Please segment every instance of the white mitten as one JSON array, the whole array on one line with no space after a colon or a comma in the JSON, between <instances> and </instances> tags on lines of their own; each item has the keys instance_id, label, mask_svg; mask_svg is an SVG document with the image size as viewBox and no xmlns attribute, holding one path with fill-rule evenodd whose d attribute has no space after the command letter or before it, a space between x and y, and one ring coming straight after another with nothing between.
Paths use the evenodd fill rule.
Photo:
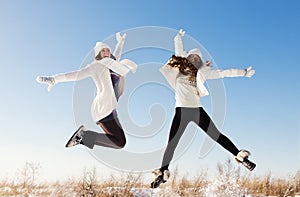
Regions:
<instances>
[{"instance_id":1,"label":"white mitten","mask_svg":"<svg viewBox=\"0 0 300 197\"><path fill-rule=\"evenodd\" d=\"M118 43L121 42L123 42L124 41L126 37L126 33L125 32L122 36L120 32L117 32L116 35L116 39Z\"/></svg>"},{"instance_id":2,"label":"white mitten","mask_svg":"<svg viewBox=\"0 0 300 197\"><path fill-rule=\"evenodd\" d=\"M55 80L54 77L50 76L38 76L36 79L37 82L43 84L48 84L48 89L47 87L48 92L51 91L51 90L55 84Z\"/></svg>"},{"instance_id":3,"label":"white mitten","mask_svg":"<svg viewBox=\"0 0 300 197\"><path fill-rule=\"evenodd\" d=\"M248 68L244 70L246 71L245 76L250 78L255 74L255 70L252 69L252 66L248 66L250 67L246 67Z\"/></svg>"},{"instance_id":4,"label":"white mitten","mask_svg":"<svg viewBox=\"0 0 300 197\"><path fill-rule=\"evenodd\" d=\"M184 32L181 28L178 33L179 36L183 37L185 34L185 30Z\"/></svg>"}]
</instances>

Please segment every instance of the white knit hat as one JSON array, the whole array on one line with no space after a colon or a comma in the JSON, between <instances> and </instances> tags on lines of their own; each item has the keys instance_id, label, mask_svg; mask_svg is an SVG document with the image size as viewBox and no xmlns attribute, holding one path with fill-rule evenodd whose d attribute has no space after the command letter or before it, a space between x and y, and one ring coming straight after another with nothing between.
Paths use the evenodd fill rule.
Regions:
<instances>
[{"instance_id":1,"label":"white knit hat","mask_svg":"<svg viewBox=\"0 0 300 197\"><path fill-rule=\"evenodd\" d=\"M103 48L107 48L111 51L110 47L106 44L102 42L97 42L94 48L94 53L95 55L93 56L97 56L99 53Z\"/></svg>"},{"instance_id":2,"label":"white knit hat","mask_svg":"<svg viewBox=\"0 0 300 197\"><path fill-rule=\"evenodd\" d=\"M192 50L188 51L187 57L188 56L192 54L196 54L199 55L202 60L203 60L203 56L202 53L199 48L193 48L195 49L190 49Z\"/></svg>"}]
</instances>

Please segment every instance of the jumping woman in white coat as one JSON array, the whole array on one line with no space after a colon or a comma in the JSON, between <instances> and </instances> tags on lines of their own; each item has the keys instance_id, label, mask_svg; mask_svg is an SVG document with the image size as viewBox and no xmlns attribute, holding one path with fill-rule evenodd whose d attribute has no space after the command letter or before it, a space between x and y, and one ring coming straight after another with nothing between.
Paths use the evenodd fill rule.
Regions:
<instances>
[{"instance_id":1,"label":"jumping woman in white coat","mask_svg":"<svg viewBox=\"0 0 300 197\"><path fill-rule=\"evenodd\" d=\"M121 36L119 32L116 35L117 43L113 56L111 53L110 47L106 44L101 42L97 42L94 48L95 57L92 63L77 71L50 76L42 77L37 77L37 82L48 84L48 92L56 84L61 82L78 81L88 77L92 77L97 89L97 94L93 102L91 109L92 116L97 125L101 127L105 133L99 133L87 130L82 124L67 142L66 147L71 147L80 144L84 145L93 150L94 145L118 149L124 147L126 143L126 138L123 130L120 124L116 110L119 98L122 94L124 87L124 76L130 71L135 72L137 65L133 62L127 59L120 61L121 52L123 47L126 35Z\"/></svg>"},{"instance_id":2,"label":"jumping woman in white coat","mask_svg":"<svg viewBox=\"0 0 300 197\"><path fill-rule=\"evenodd\" d=\"M204 85L204 82L209 79L215 79L227 77L251 77L254 73L250 66L246 70L239 69L217 70L210 69L211 64L209 61L203 63L201 51L198 49L194 49L188 52L184 51L181 38L184 34L184 33L181 29L174 39L175 47L175 53L165 65L160 70L170 85L175 91L176 106L175 113L169 135L168 144L163 157L161 168L154 171L155 179L151 184L151 188L156 188L162 183L166 182L170 174L168 167L173 157L177 145L188 123L192 121L198 125L201 129L215 141L232 154L238 162L240 162L250 170L255 169L255 164L247 159L250 154L249 151L244 150L240 150L235 146L233 142L219 131L209 116L203 108L200 102L201 97L208 95L208 92Z\"/></svg>"}]
</instances>

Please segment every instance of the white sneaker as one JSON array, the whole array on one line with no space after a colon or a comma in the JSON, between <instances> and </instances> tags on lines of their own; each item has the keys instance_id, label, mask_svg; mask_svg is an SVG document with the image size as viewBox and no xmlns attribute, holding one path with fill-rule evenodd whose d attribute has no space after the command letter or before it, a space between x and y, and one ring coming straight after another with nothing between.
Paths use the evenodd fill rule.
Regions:
<instances>
[{"instance_id":1,"label":"white sneaker","mask_svg":"<svg viewBox=\"0 0 300 197\"><path fill-rule=\"evenodd\" d=\"M240 150L240 151L237 155L236 157L235 155L235 159L239 162L243 162L246 157L246 159L250 156L250 152L246 150Z\"/></svg>"},{"instance_id":2,"label":"white sneaker","mask_svg":"<svg viewBox=\"0 0 300 197\"><path fill-rule=\"evenodd\" d=\"M154 189L155 188L159 187L160 184L164 183L169 179L170 175L170 171L168 170L164 170L164 172L161 172L160 169L157 169L152 172L153 173L155 177L155 179L150 185L150 187Z\"/></svg>"},{"instance_id":3,"label":"white sneaker","mask_svg":"<svg viewBox=\"0 0 300 197\"><path fill-rule=\"evenodd\" d=\"M75 132L69 140L65 146L66 148L76 146L74 145L82 144L82 140L84 131L86 131L85 127L82 124Z\"/></svg>"},{"instance_id":4,"label":"white sneaker","mask_svg":"<svg viewBox=\"0 0 300 197\"><path fill-rule=\"evenodd\" d=\"M248 157L250 156L250 152L246 150L241 150L237 155L236 157L235 155L235 160L239 163L243 164L245 167L251 171L256 167L256 164L249 160Z\"/></svg>"}]
</instances>

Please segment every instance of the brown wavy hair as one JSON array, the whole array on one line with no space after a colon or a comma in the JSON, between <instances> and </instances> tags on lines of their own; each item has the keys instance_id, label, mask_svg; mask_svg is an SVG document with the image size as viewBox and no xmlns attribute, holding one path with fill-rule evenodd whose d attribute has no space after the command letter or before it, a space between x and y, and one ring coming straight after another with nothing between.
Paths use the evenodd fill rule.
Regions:
<instances>
[{"instance_id":1,"label":"brown wavy hair","mask_svg":"<svg viewBox=\"0 0 300 197\"><path fill-rule=\"evenodd\" d=\"M168 65L174 68L178 68L179 72L184 75L189 75L189 76L188 80L192 81L196 81L196 77L198 69L203 65L201 58L198 56L200 59L200 60L199 64L191 63L192 62L190 58L191 55L190 54L187 58L173 55L172 56L167 64Z\"/></svg>"}]
</instances>

